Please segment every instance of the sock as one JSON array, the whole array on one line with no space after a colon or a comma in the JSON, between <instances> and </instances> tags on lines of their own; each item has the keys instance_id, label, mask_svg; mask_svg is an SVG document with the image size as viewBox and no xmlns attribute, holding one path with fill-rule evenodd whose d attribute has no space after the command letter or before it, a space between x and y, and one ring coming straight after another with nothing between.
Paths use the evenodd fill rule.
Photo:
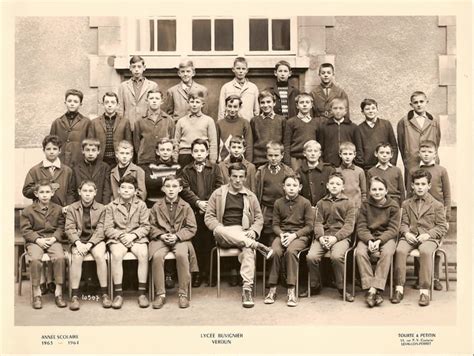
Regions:
<instances>
[{"instance_id":1,"label":"sock","mask_svg":"<svg viewBox=\"0 0 474 356\"><path fill-rule=\"evenodd\" d=\"M429 295L429 290L427 289L420 289L419 292L420 290L420 295L422 294Z\"/></svg>"},{"instance_id":2,"label":"sock","mask_svg":"<svg viewBox=\"0 0 474 356\"><path fill-rule=\"evenodd\" d=\"M123 292L122 288L122 284L114 284L113 287L115 295L120 296L122 296Z\"/></svg>"},{"instance_id":3,"label":"sock","mask_svg":"<svg viewBox=\"0 0 474 356\"><path fill-rule=\"evenodd\" d=\"M108 294L108 287L106 286L104 287L100 287L100 291L101 295Z\"/></svg>"},{"instance_id":4,"label":"sock","mask_svg":"<svg viewBox=\"0 0 474 356\"><path fill-rule=\"evenodd\" d=\"M39 296L43 295L41 294L41 290L40 286L33 286L33 295L34 297Z\"/></svg>"},{"instance_id":5,"label":"sock","mask_svg":"<svg viewBox=\"0 0 474 356\"><path fill-rule=\"evenodd\" d=\"M400 292L402 295L404 292L404 287L402 286L396 286L395 290Z\"/></svg>"},{"instance_id":6,"label":"sock","mask_svg":"<svg viewBox=\"0 0 474 356\"><path fill-rule=\"evenodd\" d=\"M62 294L62 284L56 284L55 295L56 296L61 296Z\"/></svg>"},{"instance_id":7,"label":"sock","mask_svg":"<svg viewBox=\"0 0 474 356\"><path fill-rule=\"evenodd\" d=\"M139 295L144 295L146 294L146 290L147 284L145 283L140 283L139 281L138 292L139 290Z\"/></svg>"},{"instance_id":8,"label":"sock","mask_svg":"<svg viewBox=\"0 0 474 356\"><path fill-rule=\"evenodd\" d=\"M72 297L77 296L75 297L79 297L79 288L74 289L73 287L72 292Z\"/></svg>"},{"instance_id":9,"label":"sock","mask_svg":"<svg viewBox=\"0 0 474 356\"><path fill-rule=\"evenodd\" d=\"M293 292L294 294L295 290L295 286L291 285L288 285L288 289L287 290L288 294L291 292Z\"/></svg>"},{"instance_id":10,"label":"sock","mask_svg":"<svg viewBox=\"0 0 474 356\"><path fill-rule=\"evenodd\" d=\"M371 286L368 292L374 294L377 292L376 288L372 287Z\"/></svg>"},{"instance_id":11,"label":"sock","mask_svg":"<svg viewBox=\"0 0 474 356\"><path fill-rule=\"evenodd\" d=\"M269 293L276 293L276 289L277 289L276 285L272 286L271 286L269 290Z\"/></svg>"}]
</instances>

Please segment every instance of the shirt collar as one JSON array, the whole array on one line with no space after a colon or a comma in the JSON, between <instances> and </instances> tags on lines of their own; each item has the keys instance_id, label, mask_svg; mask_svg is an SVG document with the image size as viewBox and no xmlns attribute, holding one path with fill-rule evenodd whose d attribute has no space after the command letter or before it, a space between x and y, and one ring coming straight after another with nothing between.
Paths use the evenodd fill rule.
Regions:
<instances>
[{"instance_id":1,"label":"shirt collar","mask_svg":"<svg viewBox=\"0 0 474 356\"><path fill-rule=\"evenodd\" d=\"M202 112L197 112L199 113L189 113L189 117L191 118L192 117L201 117L203 115Z\"/></svg>"},{"instance_id":2,"label":"shirt collar","mask_svg":"<svg viewBox=\"0 0 474 356\"><path fill-rule=\"evenodd\" d=\"M276 114L272 111L269 115L264 115L266 114L262 113L261 116L263 119L274 119L275 115Z\"/></svg>"},{"instance_id":3,"label":"shirt collar","mask_svg":"<svg viewBox=\"0 0 474 356\"><path fill-rule=\"evenodd\" d=\"M382 168L381 167L381 163L379 162L374 166L383 170L386 170ZM387 169L393 166L390 162L387 162L387 164L388 168L385 169Z\"/></svg>"},{"instance_id":4,"label":"shirt collar","mask_svg":"<svg viewBox=\"0 0 474 356\"><path fill-rule=\"evenodd\" d=\"M434 166L436 162L435 161L435 160L432 161L428 163L423 163L425 162L421 161L420 160L419 167L425 166L429 167L430 166Z\"/></svg>"},{"instance_id":5,"label":"shirt collar","mask_svg":"<svg viewBox=\"0 0 474 356\"><path fill-rule=\"evenodd\" d=\"M334 117L333 119L334 123L338 124L339 125L343 123L345 119L344 117L338 120Z\"/></svg>"},{"instance_id":6,"label":"shirt collar","mask_svg":"<svg viewBox=\"0 0 474 356\"><path fill-rule=\"evenodd\" d=\"M304 115L299 112L297 115L297 117L303 120L305 120L310 121L312 118L310 114L309 113L305 115Z\"/></svg>"},{"instance_id":7,"label":"shirt collar","mask_svg":"<svg viewBox=\"0 0 474 356\"><path fill-rule=\"evenodd\" d=\"M105 120L115 120L117 116L117 114L115 113L110 116L108 114L104 113L104 116Z\"/></svg>"},{"instance_id":8,"label":"shirt collar","mask_svg":"<svg viewBox=\"0 0 474 356\"><path fill-rule=\"evenodd\" d=\"M192 81L190 85L188 85L182 82L181 85L182 89L186 92L189 92L191 89L193 83Z\"/></svg>"},{"instance_id":9,"label":"shirt collar","mask_svg":"<svg viewBox=\"0 0 474 356\"><path fill-rule=\"evenodd\" d=\"M73 120L78 116L78 112L77 111L75 112L71 112L67 111L65 115L68 119Z\"/></svg>"},{"instance_id":10,"label":"shirt collar","mask_svg":"<svg viewBox=\"0 0 474 356\"><path fill-rule=\"evenodd\" d=\"M61 163L59 159L60 158L55 158L57 159L53 162L48 161L50 160L44 159L43 160L43 167L48 168L52 167L53 165L56 168L60 169L61 167Z\"/></svg>"},{"instance_id":11,"label":"shirt collar","mask_svg":"<svg viewBox=\"0 0 474 356\"><path fill-rule=\"evenodd\" d=\"M354 163L352 163L349 165L347 165L343 162L341 162L341 166L340 164L341 169L348 169L355 170L355 166Z\"/></svg>"},{"instance_id":12,"label":"shirt collar","mask_svg":"<svg viewBox=\"0 0 474 356\"><path fill-rule=\"evenodd\" d=\"M248 79L246 77L243 84L240 84L235 77L234 79L233 79L234 85L235 86L236 86L240 88L241 88L245 87L248 83Z\"/></svg>"},{"instance_id":13,"label":"shirt collar","mask_svg":"<svg viewBox=\"0 0 474 356\"><path fill-rule=\"evenodd\" d=\"M372 128L374 127L378 119L377 116L373 121L365 120L366 124Z\"/></svg>"},{"instance_id":14,"label":"shirt collar","mask_svg":"<svg viewBox=\"0 0 474 356\"><path fill-rule=\"evenodd\" d=\"M145 79L146 78L142 76L138 78L133 77L131 78L133 82L138 83L140 83L144 81Z\"/></svg>"}]
</instances>

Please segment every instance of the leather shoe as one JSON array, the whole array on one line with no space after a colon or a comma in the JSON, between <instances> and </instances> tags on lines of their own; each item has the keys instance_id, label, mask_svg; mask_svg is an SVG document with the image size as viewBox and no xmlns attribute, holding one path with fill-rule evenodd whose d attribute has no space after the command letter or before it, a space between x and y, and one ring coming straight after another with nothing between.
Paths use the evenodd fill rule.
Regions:
<instances>
[{"instance_id":1,"label":"leather shoe","mask_svg":"<svg viewBox=\"0 0 474 356\"><path fill-rule=\"evenodd\" d=\"M393 304L397 304L401 302L402 299L403 301L403 293L400 293L402 292L396 290L391 301Z\"/></svg>"},{"instance_id":2,"label":"leather shoe","mask_svg":"<svg viewBox=\"0 0 474 356\"><path fill-rule=\"evenodd\" d=\"M149 307L149 303L150 305L148 298L143 294L138 297L138 303L140 307L141 308L145 308Z\"/></svg>"},{"instance_id":3,"label":"leather shoe","mask_svg":"<svg viewBox=\"0 0 474 356\"><path fill-rule=\"evenodd\" d=\"M443 286L442 285L438 279L435 279L434 282L433 286L434 290L438 291L442 291L443 290Z\"/></svg>"},{"instance_id":4,"label":"leather shoe","mask_svg":"<svg viewBox=\"0 0 474 356\"><path fill-rule=\"evenodd\" d=\"M67 306L67 304L64 300L63 296L61 295L59 295L55 297L55 303L59 308L63 308Z\"/></svg>"},{"instance_id":5,"label":"leather shoe","mask_svg":"<svg viewBox=\"0 0 474 356\"><path fill-rule=\"evenodd\" d=\"M348 302L354 302L355 299L353 295L347 292L345 294L345 301ZM340 292L340 295L344 298L343 292Z\"/></svg>"},{"instance_id":6,"label":"leather shoe","mask_svg":"<svg viewBox=\"0 0 474 356\"><path fill-rule=\"evenodd\" d=\"M365 296L365 300L367 304L370 308L373 308L376 304L375 299L376 293L367 292Z\"/></svg>"},{"instance_id":7,"label":"leather shoe","mask_svg":"<svg viewBox=\"0 0 474 356\"><path fill-rule=\"evenodd\" d=\"M103 294L102 297L102 304L103 308L110 308L112 305L112 301L109 295L107 294Z\"/></svg>"},{"instance_id":8,"label":"leather shoe","mask_svg":"<svg viewBox=\"0 0 474 356\"><path fill-rule=\"evenodd\" d=\"M421 295L420 293L419 303L418 301L419 306L428 306L430 302L430 299L428 294L422 293Z\"/></svg>"},{"instance_id":9,"label":"leather shoe","mask_svg":"<svg viewBox=\"0 0 474 356\"><path fill-rule=\"evenodd\" d=\"M80 308L79 297L75 295L75 296L72 297L71 300L69 307L70 310L75 311L79 310Z\"/></svg>"},{"instance_id":10,"label":"leather shoe","mask_svg":"<svg viewBox=\"0 0 474 356\"><path fill-rule=\"evenodd\" d=\"M122 307L123 303L123 296L119 295L115 296L112 304L112 308L115 309L120 309Z\"/></svg>"},{"instance_id":11,"label":"leather shoe","mask_svg":"<svg viewBox=\"0 0 474 356\"><path fill-rule=\"evenodd\" d=\"M42 300L41 296L35 296L33 299L33 303L32 305L34 309L41 309L42 307Z\"/></svg>"},{"instance_id":12,"label":"leather shoe","mask_svg":"<svg viewBox=\"0 0 474 356\"><path fill-rule=\"evenodd\" d=\"M152 303L153 310L154 309L161 309L164 305L166 302L166 297L163 295L160 295L156 296Z\"/></svg>"},{"instance_id":13,"label":"leather shoe","mask_svg":"<svg viewBox=\"0 0 474 356\"><path fill-rule=\"evenodd\" d=\"M321 289L320 285L319 287L311 287L310 291L311 293L311 295L316 295L320 294L321 290ZM308 291L307 289L299 292L299 297L302 298L306 298L310 295L308 295Z\"/></svg>"},{"instance_id":14,"label":"leather shoe","mask_svg":"<svg viewBox=\"0 0 474 356\"><path fill-rule=\"evenodd\" d=\"M179 294L178 301L179 308L188 308L190 306L188 297L184 295L180 295Z\"/></svg>"},{"instance_id":15,"label":"leather shoe","mask_svg":"<svg viewBox=\"0 0 474 356\"><path fill-rule=\"evenodd\" d=\"M239 284L239 280L238 275L232 275L230 276L229 285L233 287L238 285Z\"/></svg>"},{"instance_id":16,"label":"leather shoe","mask_svg":"<svg viewBox=\"0 0 474 356\"><path fill-rule=\"evenodd\" d=\"M195 288L199 288L201 286L202 282L200 274L197 272L192 275L192 287Z\"/></svg>"},{"instance_id":17,"label":"leather shoe","mask_svg":"<svg viewBox=\"0 0 474 356\"><path fill-rule=\"evenodd\" d=\"M377 306L381 305L384 301L384 299L380 293L378 291L375 295L375 305Z\"/></svg>"}]
</instances>

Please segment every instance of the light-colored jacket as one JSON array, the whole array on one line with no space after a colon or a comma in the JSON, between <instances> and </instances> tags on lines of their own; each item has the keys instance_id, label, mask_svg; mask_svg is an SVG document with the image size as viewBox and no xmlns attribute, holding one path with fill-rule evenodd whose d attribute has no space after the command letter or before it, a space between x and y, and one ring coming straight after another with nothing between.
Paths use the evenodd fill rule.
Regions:
<instances>
[{"instance_id":1,"label":"light-colored jacket","mask_svg":"<svg viewBox=\"0 0 474 356\"><path fill-rule=\"evenodd\" d=\"M130 163L127 169L123 175L123 177L127 175L131 175L136 178L137 182L137 195L140 199L145 200L147 195L145 183L145 174L142 168L132 163ZM119 170L118 171L118 165L111 170L110 178L111 180L111 187L113 199L118 199L118 191L120 179Z\"/></svg>"},{"instance_id":2,"label":"light-colored jacket","mask_svg":"<svg viewBox=\"0 0 474 356\"><path fill-rule=\"evenodd\" d=\"M71 244L75 244L76 241L80 239L82 233L83 221L83 206L81 201L77 201L69 206L66 214L65 233ZM103 229L105 210L105 206L95 201L94 201L90 208L91 227L93 231L92 237L87 241L95 245L104 240L104 227Z\"/></svg>"},{"instance_id":3,"label":"light-colored jacket","mask_svg":"<svg viewBox=\"0 0 474 356\"><path fill-rule=\"evenodd\" d=\"M224 84L221 89L220 93L218 111L218 120L223 119L225 115L225 100L228 96L232 95L236 95L240 96L242 100L242 104L241 108L239 112L240 116L249 121L255 116L259 115L259 109L258 98L259 92L257 86L253 83L247 80L242 86L234 79L233 80Z\"/></svg>"}]
</instances>

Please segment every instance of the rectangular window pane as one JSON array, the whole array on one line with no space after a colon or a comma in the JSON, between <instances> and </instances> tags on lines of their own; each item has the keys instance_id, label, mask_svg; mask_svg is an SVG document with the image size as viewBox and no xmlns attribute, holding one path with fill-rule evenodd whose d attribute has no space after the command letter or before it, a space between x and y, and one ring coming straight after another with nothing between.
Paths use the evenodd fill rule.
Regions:
<instances>
[{"instance_id":1,"label":"rectangular window pane","mask_svg":"<svg viewBox=\"0 0 474 356\"><path fill-rule=\"evenodd\" d=\"M286 51L290 50L290 20L272 20L272 49L276 51Z\"/></svg>"},{"instance_id":2,"label":"rectangular window pane","mask_svg":"<svg viewBox=\"0 0 474 356\"><path fill-rule=\"evenodd\" d=\"M215 51L233 51L233 20L229 19L216 19L214 24L215 28L214 27L215 37Z\"/></svg>"},{"instance_id":3,"label":"rectangular window pane","mask_svg":"<svg viewBox=\"0 0 474 356\"><path fill-rule=\"evenodd\" d=\"M158 51L176 51L176 20L158 20Z\"/></svg>"},{"instance_id":4,"label":"rectangular window pane","mask_svg":"<svg viewBox=\"0 0 474 356\"><path fill-rule=\"evenodd\" d=\"M268 19L250 19L249 24L249 41L250 45L249 47L250 51L268 51L269 47L268 40Z\"/></svg>"},{"instance_id":5,"label":"rectangular window pane","mask_svg":"<svg viewBox=\"0 0 474 356\"><path fill-rule=\"evenodd\" d=\"M155 28L154 24L155 20L151 19L149 21L150 32L149 49L151 51L155 51Z\"/></svg>"},{"instance_id":6,"label":"rectangular window pane","mask_svg":"<svg viewBox=\"0 0 474 356\"><path fill-rule=\"evenodd\" d=\"M211 20L192 20L192 51L211 51Z\"/></svg>"}]
</instances>

